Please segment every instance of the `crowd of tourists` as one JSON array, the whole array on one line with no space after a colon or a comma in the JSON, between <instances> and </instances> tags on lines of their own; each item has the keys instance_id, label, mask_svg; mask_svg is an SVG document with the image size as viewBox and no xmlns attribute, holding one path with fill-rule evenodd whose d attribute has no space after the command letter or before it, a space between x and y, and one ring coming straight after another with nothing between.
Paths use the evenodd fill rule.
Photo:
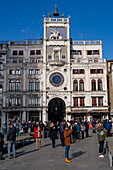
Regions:
<instances>
[{"instance_id":1,"label":"crowd of tourists","mask_svg":"<svg viewBox=\"0 0 113 170\"><path fill-rule=\"evenodd\" d=\"M3 150L4 138L5 134L7 136L8 146L8 158L11 159L10 152L11 146L12 144L13 152L13 157L16 158L15 144L16 138L16 137L26 133L29 135L32 133L36 139L36 148L37 150L41 148L41 137L46 138L50 137L50 138L52 142L52 147L54 148L56 147L55 144L56 139L60 139L61 143L62 148L63 147L65 146L65 162L69 163L72 161L70 160L69 159L69 150L71 143L85 139L83 138L89 139L89 128L91 128L93 133L97 133L98 138L99 150L99 157L104 157L104 155L103 150L105 137L107 137L111 135L112 122L108 120L102 122L93 120L89 122L87 120L85 121L80 122L79 120L74 121L76 120L58 122L54 123L55 122L48 122L50 121L43 123L40 121L41 122L31 121L27 122L25 121L21 122L20 120L10 119L9 120L6 124L4 121L4 124L2 132L0 132L0 158L3 159Z\"/></svg>"}]
</instances>

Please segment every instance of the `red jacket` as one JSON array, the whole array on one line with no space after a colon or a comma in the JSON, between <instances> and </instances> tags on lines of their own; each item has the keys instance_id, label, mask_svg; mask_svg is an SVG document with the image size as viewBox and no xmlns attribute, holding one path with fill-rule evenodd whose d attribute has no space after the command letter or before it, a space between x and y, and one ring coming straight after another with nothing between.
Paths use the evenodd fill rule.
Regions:
<instances>
[{"instance_id":1,"label":"red jacket","mask_svg":"<svg viewBox=\"0 0 113 170\"><path fill-rule=\"evenodd\" d=\"M34 129L35 134L35 138L41 138L42 136L41 137L41 132L42 130L40 126L37 128L36 126ZM39 127L39 131L38 129ZM37 132L38 131L40 132Z\"/></svg>"}]
</instances>

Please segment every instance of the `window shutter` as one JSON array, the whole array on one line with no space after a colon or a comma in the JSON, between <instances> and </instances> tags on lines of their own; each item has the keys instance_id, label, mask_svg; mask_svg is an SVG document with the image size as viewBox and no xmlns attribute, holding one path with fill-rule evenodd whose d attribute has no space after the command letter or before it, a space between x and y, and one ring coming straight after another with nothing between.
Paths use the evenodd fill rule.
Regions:
<instances>
[{"instance_id":1,"label":"window shutter","mask_svg":"<svg viewBox=\"0 0 113 170\"><path fill-rule=\"evenodd\" d=\"M99 50L97 50L97 54L99 55Z\"/></svg>"}]
</instances>

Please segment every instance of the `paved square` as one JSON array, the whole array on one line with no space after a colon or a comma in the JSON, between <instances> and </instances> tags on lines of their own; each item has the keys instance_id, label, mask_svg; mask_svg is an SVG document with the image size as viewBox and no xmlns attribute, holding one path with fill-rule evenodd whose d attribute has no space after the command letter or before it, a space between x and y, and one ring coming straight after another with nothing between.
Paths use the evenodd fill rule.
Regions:
<instances>
[{"instance_id":1,"label":"paved square","mask_svg":"<svg viewBox=\"0 0 113 170\"><path fill-rule=\"evenodd\" d=\"M0 170L75 170L110 170L109 161L106 154L104 158L99 158L98 156L98 152L97 135L95 134L90 133L90 139L85 139L77 142L71 145L70 152L70 157L72 161L72 163L65 163L65 154L64 152L65 148L60 146L60 141L58 138L56 141L56 148L52 148L51 142L50 138L46 139L42 139L42 146L40 150L36 150L35 147L35 143L25 146L17 150L16 149L17 156L16 160L15 158L8 160L7 158L7 154L3 156L7 159L1 161L0 162Z\"/></svg>"}]
</instances>

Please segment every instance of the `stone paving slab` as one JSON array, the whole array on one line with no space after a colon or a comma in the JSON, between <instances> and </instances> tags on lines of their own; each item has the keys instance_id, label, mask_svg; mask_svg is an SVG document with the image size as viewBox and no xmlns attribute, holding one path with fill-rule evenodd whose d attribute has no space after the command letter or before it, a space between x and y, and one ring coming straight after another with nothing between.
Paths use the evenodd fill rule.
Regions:
<instances>
[{"instance_id":1,"label":"stone paving slab","mask_svg":"<svg viewBox=\"0 0 113 170\"><path fill-rule=\"evenodd\" d=\"M0 170L74 170L72 169L79 170L111 170L107 156L106 154L104 158L99 158L98 155L98 148L97 135L91 133L89 141L88 139L81 140L71 145L70 152L70 157L72 161L72 163L65 163L65 157L64 159L65 152L65 148L61 146L60 141L58 138L56 141L56 148L52 148L50 139L42 139L42 147L40 150L36 150L35 147L35 143L25 146L21 148L16 151L17 155L16 159L14 158L10 160L8 159L7 158L7 154L3 156L7 159L1 161L0 162Z\"/></svg>"}]
</instances>

